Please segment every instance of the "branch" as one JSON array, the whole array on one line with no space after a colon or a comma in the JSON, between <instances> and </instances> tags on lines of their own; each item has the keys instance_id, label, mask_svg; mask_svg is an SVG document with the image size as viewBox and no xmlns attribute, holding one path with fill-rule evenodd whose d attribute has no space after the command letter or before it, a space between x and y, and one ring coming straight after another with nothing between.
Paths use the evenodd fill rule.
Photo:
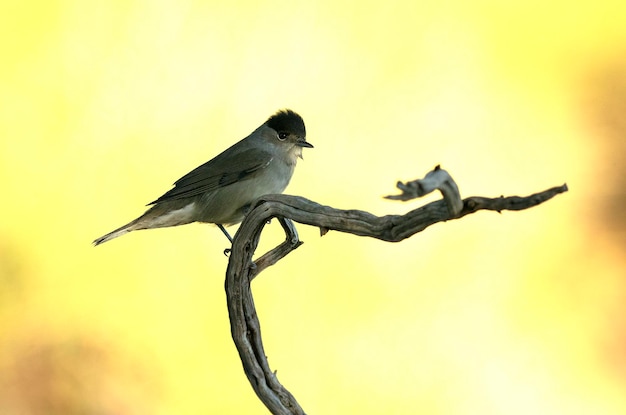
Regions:
<instances>
[{"instance_id":1,"label":"branch","mask_svg":"<svg viewBox=\"0 0 626 415\"><path fill-rule=\"evenodd\" d=\"M225 284L232 336L240 355L245 373L257 395L274 415L304 414L303 410L289 391L283 387L270 369L263 347L259 323L250 287L251 280L268 267L274 264L303 243L299 240L293 221L308 225L319 227L322 235L331 230L371 237L390 242L398 242L420 232L435 223L459 218L480 210L490 210L500 212L504 210L523 210L540 204L568 190L566 184L524 197L513 196L496 198L472 197L461 200L457 186L447 172L437 167L422 179L406 183L397 182L397 186L403 193L386 198L406 201L436 190L440 190L444 198L413 210L403 215L390 215L379 217L360 210L341 210L319 204L301 197L286 195L266 195L260 199L246 217L235 235L226 275ZM284 242L255 261L252 258L258 245L261 233L266 223L276 216L287 234Z\"/></svg>"}]
</instances>

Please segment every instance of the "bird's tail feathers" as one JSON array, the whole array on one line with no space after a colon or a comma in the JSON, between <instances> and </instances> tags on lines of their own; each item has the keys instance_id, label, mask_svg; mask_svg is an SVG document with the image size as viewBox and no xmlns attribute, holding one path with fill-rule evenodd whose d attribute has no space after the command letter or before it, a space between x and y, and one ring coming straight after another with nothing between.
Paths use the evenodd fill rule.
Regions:
<instances>
[{"instance_id":1,"label":"bird's tail feathers","mask_svg":"<svg viewBox=\"0 0 626 415\"><path fill-rule=\"evenodd\" d=\"M137 229L136 225L138 220L133 220L133 221L105 235L98 238L93 241L94 246L97 246L112 239L116 238Z\"/></svg>"}]
</instances>

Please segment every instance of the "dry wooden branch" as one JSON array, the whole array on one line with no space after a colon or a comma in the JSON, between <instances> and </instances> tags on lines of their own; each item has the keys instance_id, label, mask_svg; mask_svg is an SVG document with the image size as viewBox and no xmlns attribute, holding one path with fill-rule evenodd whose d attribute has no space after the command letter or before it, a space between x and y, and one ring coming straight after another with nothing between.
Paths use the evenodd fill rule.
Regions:
<instances>
[{"instance_id":1,"label":"dry wooden branch","mask_svg":"<svg viewBox=\"0 0 626 415\"><path fill-rule=\"evenodd\" d=\"M250 281L263 270L272 265L302 244L299 240L293 221L319 227L322 235L332 230L394 242L403 240L435 223L459 218L479 210L520 210L530 208L548 200L556 195L567 191L566 185L556 187L525 197L501 197L497 198L469 197L461 201L457 186L448 174L437 166L422 179L407 183L398 182L397 186L403 193L389 199L406 200L421 196L436 189L442 192L445 199L433 202L402 215L390 215L378 217L366 212L357 210L343 210L321 205L301 197L285 195L267 195L260 199L244 220L234 238L225 284L232 336L240 355L245 372L254 390L271 413L285 415L304 414L303 410L289 391L283 387L270 369L263 347L259 323L250 286ZM278 218L286 234L286 241L253 262L253 256L265 225L271 218Z\"/></svg>"}]
</instances>

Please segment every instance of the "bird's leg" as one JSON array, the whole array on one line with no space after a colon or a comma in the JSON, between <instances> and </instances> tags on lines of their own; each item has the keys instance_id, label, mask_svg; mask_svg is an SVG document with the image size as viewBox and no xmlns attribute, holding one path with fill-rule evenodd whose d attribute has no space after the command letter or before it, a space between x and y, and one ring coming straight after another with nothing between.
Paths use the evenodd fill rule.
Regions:
<instances>
[{"instance_id":1,"label":"bird's leg","mask_svg":"<svg viewBox=\"0 0 626 415\"><path fill-rule=\"evenodd\" d=\"M218 227L228 239L232 247L233 240L232 238L222 224L216 224ZM228 248L224 250L224 255L227 256L232 251L230 250L232 249Z\"/></svg>"},{"instance_id":2,"label":"bird's leg","mask_svg":"<svg viewBox=\"0 0 626 415\"><path fill-rule=\"evenodd\" d=\"M219 228L224 234L228 239L231 244L232 244L233 240L232 238L222 224L216 224Z\"/></svg>"}]
</instances>

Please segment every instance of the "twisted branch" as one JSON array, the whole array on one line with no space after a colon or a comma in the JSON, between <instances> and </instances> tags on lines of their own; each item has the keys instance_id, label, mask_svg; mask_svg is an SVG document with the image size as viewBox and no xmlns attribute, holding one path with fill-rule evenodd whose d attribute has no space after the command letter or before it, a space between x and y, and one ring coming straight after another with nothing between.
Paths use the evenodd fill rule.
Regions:
<instances>
[{"instance_id":1,"label":"twisted branch","mask_svg":"<svg viewBox=\"0 0 626 415\"><path fill-rule=\"evenodd\" d=\"M255 206L245 218L234 238L226 276L225 284L232 336L240 355L245 372L254 390L273 415L292 415L305 413L294 397L278 380L275 373L271 371L263 348L260 327L250 287L251 280L268 267L274 264L302 244L292 221L319 227L322 235L331 230L371 237L390 242L398 242L411 236L438 222L457 219L480 210L522 210L538 205L567 190L566 184L524 197L515 196L494 198L472 197L461 200L457 186L447 172L437 167L422 179L406 183L398 182L397 187L403 192L399 195L386 197L395 200L409 200L436 190L440 190L444 198L413 210L403 215L388 215L380 217L358 210L341 210L319 204L301 197L285 195L267 195L258 200ZM278 218L286 234L286 241L254 261L253 257L265 224L272 218Z\"/></svg>"}]
</instances>

